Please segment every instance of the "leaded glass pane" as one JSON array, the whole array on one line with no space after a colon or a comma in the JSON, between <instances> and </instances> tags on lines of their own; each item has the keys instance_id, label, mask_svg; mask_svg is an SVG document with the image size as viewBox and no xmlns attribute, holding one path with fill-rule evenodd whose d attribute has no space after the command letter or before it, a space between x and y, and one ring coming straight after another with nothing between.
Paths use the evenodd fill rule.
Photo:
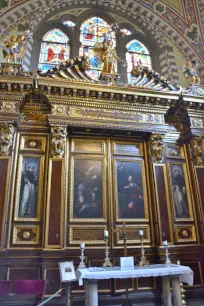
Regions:
<instances>
[{"instance_id":1,"label":"leaded glass pane","mask_svg":"<svg viewBox=\"0 0 204 306\"><path fill-rule=\"evenodd\" d=\"M57 29L53 29L45 34L42 41L41 46L38 69L39 68L41 68L44 72L60 63L69 59L70 49L69 45L68 44L68 38L61 30Z\"/></svg>"},{"instance_id":2,"label":"leaded glass pane","mask_svg":"<svg viewBox=\"0 0 204 306\"><path fill-rule=\"evenodd\" d=\"M148 50L142 43L137 40L132 40L134 41L130 41L126 46L128 52L126 52L127 71L128 81L130 83L134 83L135 79L130 73L135 66L139 63L143 65L144 66L151 68L151 58Z\"/></svg>"},{"instance_id":3,"label":"leaded glass pane","mask_svg":"<svg viewBox=\"0 0 204 306\"><path fill-rule=\"evenodd\" d=\"M72 27L76 26L76 23L70 20L66 20L68 21L64 21L63 23L65 26Z\"/></svg>"},{"instance_id":4,"label":"leaded glass pane","mask_svg":"<svg viewBox=\"0 0 204 306\"><path fill-rule=\"evenodd\" d=\"M132 32L129 30L125 28L121 28L120 31L122 34L127 36L132 35Z\"/></svg>"}]
</instances>

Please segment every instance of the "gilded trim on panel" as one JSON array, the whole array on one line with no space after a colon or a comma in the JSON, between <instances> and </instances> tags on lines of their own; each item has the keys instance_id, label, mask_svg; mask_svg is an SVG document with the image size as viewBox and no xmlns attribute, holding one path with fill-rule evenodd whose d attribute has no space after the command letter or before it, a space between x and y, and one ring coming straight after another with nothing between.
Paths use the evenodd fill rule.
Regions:
<instances>
[{"instance_id":1,"label":"gilded trim on panel","mask_svg":"<svg viewBox=\"0 0 204 306\"><path fill-rule=\"evenodd\" d=\"M58 270L59 272L59 268L44 268L44 278L45 282L47 279L46 278L47 274L47 270ZM51 294L47 294L45 293L44 297L49 297L53 295L53 293ZM55 296L57 297L61 297L61 293L60 293ZM61 280L60 282L60 288L59 289L63 288L62 287L61 284L62 286Z\"/></svg>"},{"instance_id":2,"label":"gilded trim on panel","mask_svg":"<svg viewBox=\"0 0 204 306\"><path fill-rule=\"evenodd\" d=\"M112 147L112 154L115 155L120 155L131 156L135 157L138 156L142 156L144 155L143 148L143 143L141 142L132 142L116 141L112 141L113 146ZM125 146L130 147L128 146L133 146L137 147L139 152L138 153L131 151L127 150L123 152L119 151L117 151L117 145Z\"/></svg>"},{"instance_id":3,"label":"gilded trim on panel","mask_svg":"<svg viewBox=\"0 0 204 306\"><path fill-rule=\"evenodd\" d=\"M8 189L10 174L10 172L11 158L7 156L0 156L0 160L8 160L8 163L6 177L6 181L4 193L3 209L2 224L1 229L0 227L1 233L0 231L1 239L0 250L4 245L4 236L5 224L7 208L8 193Z\"/></svg>"},{"instance_id":4,"label":"gilded trim on panel","mask_svg":"<svg viewBox=\"0 0 204 306\"><path fill-rule=\"evenodd\" d=\"M97 156L82 156L76 155L78 156L72 156L71 159L70 181L70 208L70 221L73 222L87 223L88 222L94 223L99 222L103 222L107 220L107 195L106 188L107 190L106 171L106 161L105 157ZM102 165L102 201L103 209L102 207L103 214L103 218L74 218L73 214L74 208L74 161L76 160L80 160L101 161Z\"/></svg>"},{"instance_id":5,"label":"gilded trim on panel","mask_svg":"<svg viewBox=\"0 0 204 306\"><path fill-rule=\"evenodd\" d=\"M114 185L114 201L115 219L116 221L121 222L125 221L126 222L138 222L149 221L148 204L147 186L145 170L144 161L133 158L113 158L113 165ZM118 186L117 181L117 170L116 163L119 162L134 162L139 163L141 164L142 174L143 195L144 199L144 206L145 218L119 218L118 200L118 196L117 187Z\"/></svg>"},{"instance_id":6,"label":"gilded trim on panel","mask_svg":"<svg viewBox=\"0 0 204 306\"><path fill-rule=\"evenodd\" d=\"M139 287L139 286L138 282L139 284L138 280L140 279L136 278L136 288L138 291L141 290L155 290L156 288L156 280L154 276L153 279L153 287Z\"/></svg>"},{"instance_id":7,"label":"gilded trim on panel","mask_svg":"<svg viewBox=\"0 0 204 306\"><path fill-rule=\"evenodd\" d=\"M141 225L126 225L127 230L126 237L126 243L129 244L140 244L139 233L139 229L144 230L145 235L144 243L150 243L150 229L149 225L139 224ZM135 239L133 240L128 239L127 234L132 229L138 229L138 234L139 235L135 234ZM124 245L124 240L122 239L121 241L120 237L120 233L118 230L116 236L117 238L116 243L120 245ZM116 228L122 228L123 226L118 224Z\"/></svg>"},{"instance_id":8,"label":"gilded trim on panel","mask_svg":"<svg viewBox=\"0 0 204 306\"><path fill-rule=\"evenodd\" d=\"M105 154L105 142L104 140L90 139L72 139L71 144L71 152L73 153L90 154L97 154L95 155L101 154ZM97 144L101 145L101 146L100 150L90 150L91 145L95 145L93 144ZM82 144L86 145L86 149L82 150L79 149L77 145L79 145Z\"/></svg>"},{"instance_id":9,"label":"gilded trim on panel","mask_svg":"<svg viewBox=\"0 0 204 306\"><path fill-rule=\"evenodd\" d=\"M177 159L185 159L184 149L183 146L175 146L165 145L165 149L164 147L166 158ZM172 151L172 155L169 155L168 150L170 148L174 149ZM180 153L179 157L178 155L178 149Z\"/></svg>"},{"instance_id":10,"label":"gilded trim on panel","mask_svg":"<svg viewBox=\"0 0 204 306\"><path fill-rule=\"evenodd\" d=\"M34 245L39 244L40 228L40 226L38 225L21 225L17 226L14 226L13 229L13 236L12 243L14 244L31 245L36 244ZM30 233L31 230L34 235L35 233L35 235L32 240L28 240L27 242L27 239L29 239L31 234ZM19 237L19 233L22 232L23 232L23 238L25 239L21 240ZM26 229L25 230L25 231L22 230ZM27 230L29 231L26 231Z\"/></svg>"},{"instance_id":11,"label":"gilded trim on panel","mask_svg":"<svg viewBox=\"0 0 204 306\"><path fill-rule=\"evenodd\" d=\"M29 151L33 153L36 152L45 152L46 144L46 137L43 137L32 135L27 136L21 135L20 146L20 150L23 151ZM35 148L36 144L35 140L40 141L41 141L41 147L39 148ZM30 148L26 148L25 145L25 143L28 141L30 141Z\"/></svg>"},{"instance_id":12,"label":"gilded trim on panel","mask_svg":"<svg viewBox=\"0 0 204 306\"><path fill-rule=\"evenodd\" d=\"M50 158L49 161L48 180L47 195L47 199L46 218L46 225L45 244L45 248L62 248L63 246L63 214L64 194L64 159L52 158ZM60 162L62 163L61 180L61 195L60 200L61 198L60 205L60 244L58 245L50 245L48 244L49 228L50 224L49 226L50 205L50 198L51 190L52 170L52 165L53 161L56 162ZM59 205L59 203L56 204Z\"/></svg>"},{"instance_id":13,"label":"gilded trim on panel","mask_svg":"<svg viewBox=\"0 0 204 306\"><path fill-rule=\"evenodd\" d=\"M161 219L162 217L160 213L160 205L162 205L162 203L159 203L158 187L156 173L156 167L161 167L163 168L163 172L165 189L166 201L167 202L168 218L169 224L170 240L171 238L170 242L172 243L174 242L173 237L173 233L171 223L172 225L172 216L170 207L169 196L168 184L167 180L166 165L162 164L153 164L154 179L155 185L155 189L157 205L158 215L159 213L158 219L160 231L159 230L160 242L161 244L163 240L161 224Z\"/></svg>"},{"instance_id":14,"label":"gilded trim on panel","mask_svg":"<svg viewBox=\"0 0 204 306\"><path fill-rule=\"evenodd\" d=\"M92 231L94 229L101 230L102 232L102 237L105 229L106 230L107 230L106 226L100 225L70 225L69 228L69 244L77 244L79 245L82 241L86 243L88 245L99 245L99 244L104 246L105 244L104 239L98 240L90 240L86 238L83 238L83 234L81 237L81 240L74 240L73 237L73 230L76 229L81 229L82 232ZM86 234L87 236L87 233Z\"/></svg>"},{"instance_id":15,"label":"gilded trim on panel","mask_svg":"<svg viewBox=\"0 0 204 306\"><path fill-rule=\"evenodd\" d=\"M196 239L195 225L185 225L179 224L174 226L175 230L175 237L176 243L185 243L194 242L198 241ZM191 234L188 233L191 232ZM190 236L192 237L189 237Z\"/></svg>"},{"instance_id":16,"label":"gilded trim on panel","mask_svg":"<svg viewBox=\"0 0 204 306\"><path fill-rule=\"evenodd\" d=\"M21 154L19 157L18 164L17 176L16 183L16 188L15 203L14 220L17 221L40 221L41 213L42 199L43 191L44 171L44 161L45 157L42 155L25 154ZM37 217L35 218L26 218L20 217L18 216L19 210L20 193L21 183L22 166L24 157L31 158L40 158L39 183L38 191L37 212Z\"/></svg>"}]
</instances>

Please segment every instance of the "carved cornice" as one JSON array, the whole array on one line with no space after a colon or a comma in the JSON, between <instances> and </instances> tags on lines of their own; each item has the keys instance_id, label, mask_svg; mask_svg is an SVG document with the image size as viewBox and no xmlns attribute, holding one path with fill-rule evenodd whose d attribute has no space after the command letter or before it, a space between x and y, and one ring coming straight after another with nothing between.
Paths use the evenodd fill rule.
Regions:
<instances>
[{"instance_id":1,"label":"carved cornice","mask_svg":"<svg viewBox=\"0 0 204 306\"><path fill-rule=\"evenodd\" d=\"M14 127L12 124L4 123L0 123L0 155L6 155L6 157L9 153L9 150L12 144L13 139Z\"/></svg>"}]
</instances>

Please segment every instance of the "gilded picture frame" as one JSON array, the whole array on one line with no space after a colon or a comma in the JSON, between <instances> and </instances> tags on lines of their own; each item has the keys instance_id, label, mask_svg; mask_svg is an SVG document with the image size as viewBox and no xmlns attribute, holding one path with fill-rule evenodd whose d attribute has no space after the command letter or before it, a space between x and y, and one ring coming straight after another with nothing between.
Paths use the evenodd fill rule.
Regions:
<instances>
[{"instance_id":1,"label":"gilded picture frame","mask_svg":"<svg viewBox=\"0 0 204 306\"><path fill-rule=\"evenodd\" d=\"M15 200L14 221L40 221L41 210L42 202L43 189L44 171L44 159L45 159L44 155L21 154L19 157L16 183Z\"/></svg>"},{"instance_id":2,"label":"gilded picture frame","mask_svg":"<svg viewBox=\"0 0 204 306\"><path fill-rule=\"evenodd\" d=\"M92 248L99 248L99 245L103 247L104 247L105 243L104 238L104 230L108 230L107 229L105 225L70 225L69 228L69 238L68 245L78 245L82 242L85 242L87 246L88 245L92 246Z\"/></svg>"},{"instance_id":3,"label":"gilded picture frame","mask_svg":"<svg viewBox=\"0 0 204 306\"><path fill-rule=\"evenodd\" d=\"M21 151L32 152L37 152L44 153L46 148L46 137L44 136L26 135L21 135L20 145L20 149Z\"/></svg>"},{"instance_id":4,"label":"gilded picture frame","mask_svg":"<svg viewBox=\"0 0 204 306\"><path fill-rule=\"evenodd\" d=\"M178 159L185 159L184 150L183 146L177 146L165 145L165 154L167 158Z\"/></svg>"},{"instance_id":5,"label":"gilded picture frame","mask_svg":"<svg viewBox=\"0 0 204 306\"><path fill-rule=\"evenodd\" d=\"M175 221L192 221L194 220L193 215L193 211L191 193L191 186L188 177L186 164L182 162L169 162L168 164L167 162L168 176L169 183L170 189L170 199L172 204L174 217Z\"/></svg>"},{"instance_id":6,"label":"gilded picture frame","mask_svg":"<svg viewBox=\"0 0 204 306\"><path fill-rule=\"evenodd\" d=\"M140 248L141 246L141 241L139 235L139 230L143 230L144 234L144 243L146 244L150 244L151 239L150 236L150 229L149 225L143 224L133 225L129 225L130 224L126 225L126 227L127 231L126 232L126 244L129 245L134 244L133 248ZM116 234L116 243L115 247L122 246L120 245L124 246L124 240L122 232L121 232L118 230ZM116 227L118 228L116 229L122 229L123 226L121 225ZM135 246L135 244L138 244L138 246ZM130 248L131 248L131 246L127 246Z\"/></svg>"},{"instance_id":7,"label":"gilded picture frame","mask_svg":"<svg viewBox=\"0 0 204 306\"><path fill-rule=\"evenodd\" d=\"M180 224L174 226L175 233L175 237L176 243L185 243L183 244L189 243L196 242L196 236L195 225L184 225Z\"/></svg>"},{"instance_id":8,"label":"gilded picture frame","mask_svg":"<svg viewBox=\"0 0 204 306\"><path fill-rule=\"evenodd\" d=\"M117 141L113 141L112 144L112 153L113 155L132 156L134 157L139 156L143 156L144 152L143 151L143 143L141 142L131 142Z\"/></svg>"},{"instance_id":9,"label":"gilded picture frame","mask_svg":"<svg viewBox=\"0 0 204 306\"><path fill-rule=\"evenodd\" d=\"M79 222L83 223L90 222L103 222L107 220L107 194L106 190L107 186L106 173L106 161L104 157L100 156L87 156L71 156L70 184L69 211L69 218L71 222Z\"/></svg>"},{"instance_id":10,"label":"gilded picture frame","mask_svg":"<svg viewBox=\"0 0 204 306\"><path fill-rule=\"evenodd\" d=\"M133 158L113 158L113 168L114 206L115 220L119 222L123 221L127 222L142 221L149 221L148 203L147 184L146 178L144 161Z\"/></svg>"}]
</instances>

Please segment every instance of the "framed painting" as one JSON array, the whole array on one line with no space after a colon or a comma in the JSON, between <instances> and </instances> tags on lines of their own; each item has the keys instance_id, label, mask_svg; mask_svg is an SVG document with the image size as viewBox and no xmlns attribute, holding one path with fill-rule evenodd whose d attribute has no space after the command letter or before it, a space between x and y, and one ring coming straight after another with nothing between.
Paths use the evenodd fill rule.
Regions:
<instances>
[{"instance_id":1,"label":"framed painting","mask_svg":"<svg viewBox=\"0 0 204 306\"><path fill-rule=\"evenodd\" d=\"M173 163L172 161L172 163L168 163L168 168L169 182L171 193L171 200L172 202L175 219L177 221L192 221L193 219L192 200L191 202L190 187L189 180L188 180L186 164L177 162Z\"/></svg>"},{"instance_id":2,"label":"framed painting","mask_svg":"<svg viewBox=\"0 0 204 306\"><path fill-rule=\"evenodd\" d=\"M96 222L105 221L106 219L106 165L104 157L86 156L77 156L71 158L70 189L70 220L74 222Z\"/></svg>"},{"instance_id":3,"label":"framed painting","mask_svg":"<svg viewBox=\"0 0 204 306\"><path fill-rule=\"evenodd\" d=\"M15 203L15 210L14 221L40 221L40 216L42 200L42 192L44 172L44 156L35 156L26 154L24 155L20 155L18 165L18 169L16 186L17 186L16 190Z\"/></svg>"},{"instance_id":4,"label":"framed painting","mask_svg":"<svg viewBox=\"0 0 204 306\"><path fill-rule=\"evenodd\" d=\"M136 221L134 220L147 221L148 219L148 203L146 178L144 164L144 160L128 159L123 159L119 158L114 160L114 193L115 211L115 215L116 221Z\"/></svg>"},{"instance_id":5,"label":"framed painting","mask_svg":"<svg viewBox=\"0 0 204 306\"><path fill-rule=\"evenodd\" d=\"M181 159L185 159L184 150L184 148L180 146L172 146L166 145L165 148L165 153L167 158Z\"/></svg>"}]
</instances>

